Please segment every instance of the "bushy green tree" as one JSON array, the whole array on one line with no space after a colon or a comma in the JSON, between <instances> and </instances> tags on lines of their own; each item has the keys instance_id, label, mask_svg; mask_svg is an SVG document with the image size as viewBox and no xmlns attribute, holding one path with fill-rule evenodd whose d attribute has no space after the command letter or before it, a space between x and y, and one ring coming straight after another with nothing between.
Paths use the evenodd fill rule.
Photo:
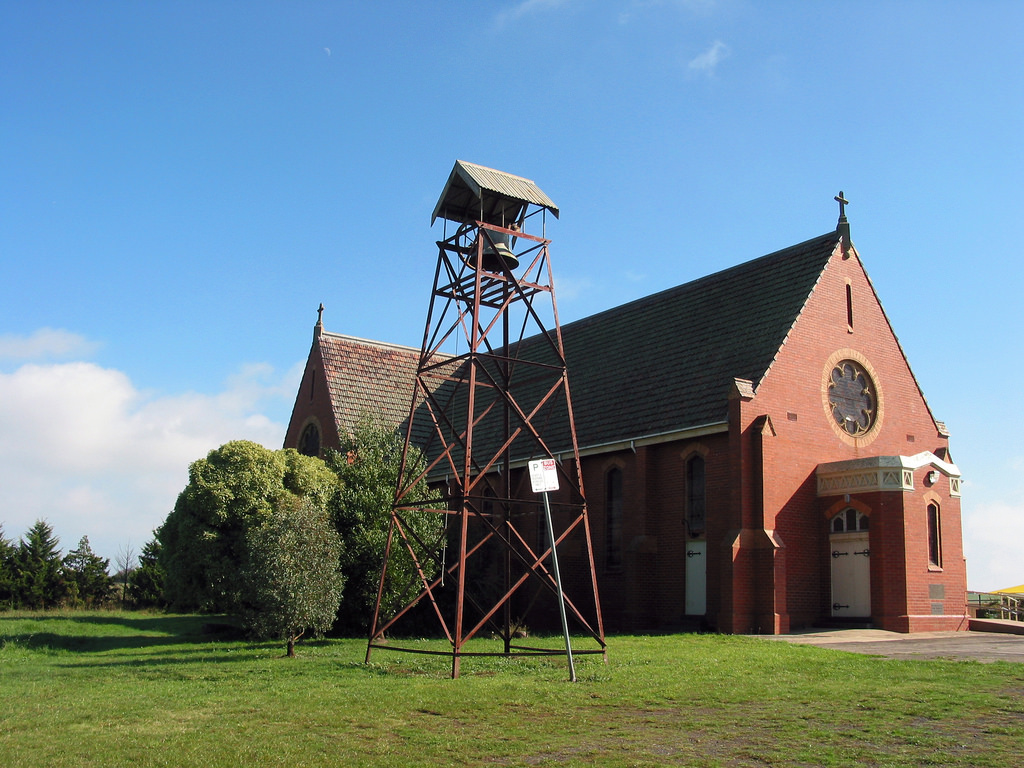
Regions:
<instances>
[{"instance_id":1,"label":"bushy green tree","mask_svg":"<svg viewBox=\"0 0 1024 768\"><path fill-rule=\"evenodd\" d=\"M318 636L329 630L334 622L341 596L344 579L339 569L341 542L324 505L303 501L295 496L278 501L276 512L260 524L249 528L246 538L248 557L241 574L245 585L242 621L247 630L258 639L286 639L288 657L294 657L295 642L308 631Z\"/></svg>"},{"instance_id":2,"label":"bushy green tree","mask_svg":"<svg viewBox=\"0 0 1024 768\"><path fill-rule=\"evenodd\" d=\"M75 549L70 551L63 561L71 604L89 607L98 607L109 601L114 584L108 572L109 560L101 558L92 551L87 535L83 536Z\"/></svg>"},{"instance_id":3,"label":"bushy green tree","mask_svg":"<svg viewBox=\"0 0 1024 768\"><path fill-rule=\"evenodd\" d=\"M12 609L15 605L15 558L17 550L13 543L6 538L2 525L0 525L0 610Z\"/></svg>"},{"instance_id":4,"label":"bushy green tree","mask_svg":"<svg viewBox=\"0 0 1024 768\"><path fill-rule=\"evenodd\" d=\"M404 440L399 434L368 419L363 419L340 452L329 452L327 463L338 475L340 485L331 505L332 518L342 540L341 565L345 578L345 586L338 618L338 629L345 634L360 634L368 631L376 601ZM407 586L417 580L413 562L402 547L394 547L382 603L389 608L397 608L403 597L410 597ZM439 538L443 524L436 513L413 512L405 514L407 526L425 541L432 542ZM412 448L407 460L406 478L416 478L426 466L421 454ZM422 481L406 499L411 503L440 497ZM429 579L435 571L432 561L422 563Z\"/></svg>"},{"instance_id":5,"label":"bushy green tree","mask_svg":"<svg viewBox=\"0 0 1024 768\"><path fill-rule=\"evenodd\" d=\"M162 548L160 561L165 573L165 596L173 608L239 614L245 585L241 570L248 556L247 532L271 521L276 509L289 498L300 497L313 506L324 508L335 490L337 478L318 458L302 456L292 449L272 451L249 441L232 441L210 452L206 458L193 462L189 469L189 482L156 535Z\"/></svg>"},{"instance_id":6,"label":"bushy green tree","mask_svg":"<svg viewBox=\"0 0 1024 768\"><path fill-rule=\"evenodd\" d=\"M29 530L20 542L15 558L15 602L22 607L32 609L44 609L59 606L66 600L68 593L59 543L53 532L52 527L43 520L39 520Z\"/></svg>"},{"instance_id":7,"label":"bushy green tree","mask_svg":"<svg viewBox=\"0 0 1024 768\"><path fill-rule=\"evenodd\" d=\"M144 545L138 559L138 567L130 573L127 589L127 596L132 605L137 608L163 608L166 604L164 597L164 571L160 561L161 546L159 540L155 537Z\"/></svg>"}]
</instances>

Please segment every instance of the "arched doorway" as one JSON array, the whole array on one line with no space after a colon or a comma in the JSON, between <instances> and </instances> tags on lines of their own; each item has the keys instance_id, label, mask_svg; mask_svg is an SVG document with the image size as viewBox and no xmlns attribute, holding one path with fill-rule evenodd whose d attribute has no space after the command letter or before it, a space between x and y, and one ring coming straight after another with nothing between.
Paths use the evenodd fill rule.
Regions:
<instances>
[{"instance_id":1,"label":"arched doorway","mask_svg":"<svg viewBox=\"0 0 1024 768\"><path fill-rule=\"evenodd\" d=\"M831 617L836 618L867 618L871 616L869 528L869 518L867 514L850 506L843 509L829 520L829 546L831 565Z\"/></svg>"}]
</instances>

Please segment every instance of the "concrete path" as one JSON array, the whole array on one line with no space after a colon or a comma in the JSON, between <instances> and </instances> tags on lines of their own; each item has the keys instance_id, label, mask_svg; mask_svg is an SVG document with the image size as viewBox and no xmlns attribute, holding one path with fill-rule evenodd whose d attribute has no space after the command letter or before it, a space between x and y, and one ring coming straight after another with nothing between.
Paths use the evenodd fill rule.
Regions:
<instances>
[{"instance_id":1,"label":"concrete path","mask_svg":"<svg viewBox=\"0 0 1024 768\"><path fill-rule=\"evenodd\" d=\"M960 659L984 662L1004 661L1024 663L1024 635L1008 634L989 631L929 632L906 634L874 629L813 629L788 635L766 636L762 637L798 644L809 644L838 650L871 655L878 655L896 659Z\"/></svg>"}]
</instances>

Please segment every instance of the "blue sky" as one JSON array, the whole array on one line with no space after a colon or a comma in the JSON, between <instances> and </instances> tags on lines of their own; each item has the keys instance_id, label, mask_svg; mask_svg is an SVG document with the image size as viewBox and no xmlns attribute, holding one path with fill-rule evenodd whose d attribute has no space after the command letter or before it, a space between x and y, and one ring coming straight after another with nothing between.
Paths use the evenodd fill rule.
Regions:
<instances>
[{"instance_id":1,"label":"blue sky","mask_svg":"<svg viewBox=\"0 0 1024 768\"><path fill-rule=\"evenodd\" d=\"M247 438L280 447L320 301L328 330L416 346L422 331L441 224L430 230L430 212L457 157L532 178L562 208L561 220L548 223L561 319L572 320L822 234L836 226L835 193L845 191L854 240L936 417L948 423L954 459L964 473L964 527L971 589L993 589L1024 582L1024 454L1015 386L1023 380L1020 308L1024 271L1015 245L1024 222L1019 181L1024 175L1024 64L1019 54L1024 4L1009 2L746 2L742 0L543 0L472 2L0 2L0 469L0 523L15 540L39 517L52 523L66 552L85 534L105 558L146 542L186 482L188 463L231 438Z\"/></svg>"}]
</instances>

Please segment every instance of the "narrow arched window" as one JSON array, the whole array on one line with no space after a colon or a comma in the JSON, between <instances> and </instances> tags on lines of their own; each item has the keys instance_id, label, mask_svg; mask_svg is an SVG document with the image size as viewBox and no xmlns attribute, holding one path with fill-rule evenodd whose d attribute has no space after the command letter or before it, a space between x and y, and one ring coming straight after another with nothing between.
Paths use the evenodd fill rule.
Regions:
<instances>
[{"instance_id":1,"label":"narrow arched window","mask_svg":"<svg viewBox=\"0 0 1024 768\"><path fill-rule=\"evenodd\" d=\"M853 302L852 291L852 287L850 283L847 283L845 287L846 289L846 308L847 314L848 330L852 332L854 325Z\"/></svg>"},{"instance_id":2,"label":"narrow arched window","mask_svg":"<svg viewBox=\"0 0 1024 768\"><path fill-rule=\"evenodd\" d=\"M941 524L939 506L935 503L929 503L927 507L928 544L929 556L929 564L933 566L942 567L941 537Z\"/></svg>"},{"instance_id":3,"label":"narrow arched window","mask_svg":"<svg viewBox=\"0 0 1024 768\"><path fill-rule=\"evenodd\" d=\"M607 473L606 480L606 550L607 556L606 563L609 568L616 568L622 565L622 550L623 484L622 470L614 468Z\"/></svg>"},{"instance_id":4,"label":"narrow arched window","mask_svg":"<svg viewBox=\"0 0 1024 768\"><path fill-rule=\"evenodd\" d=\"M688 531L691 536L701 535L705 529L706 495L705 476L705 459L700 456L693 456L686 462L686 522Z\"/></svg>"}]
</instances>

